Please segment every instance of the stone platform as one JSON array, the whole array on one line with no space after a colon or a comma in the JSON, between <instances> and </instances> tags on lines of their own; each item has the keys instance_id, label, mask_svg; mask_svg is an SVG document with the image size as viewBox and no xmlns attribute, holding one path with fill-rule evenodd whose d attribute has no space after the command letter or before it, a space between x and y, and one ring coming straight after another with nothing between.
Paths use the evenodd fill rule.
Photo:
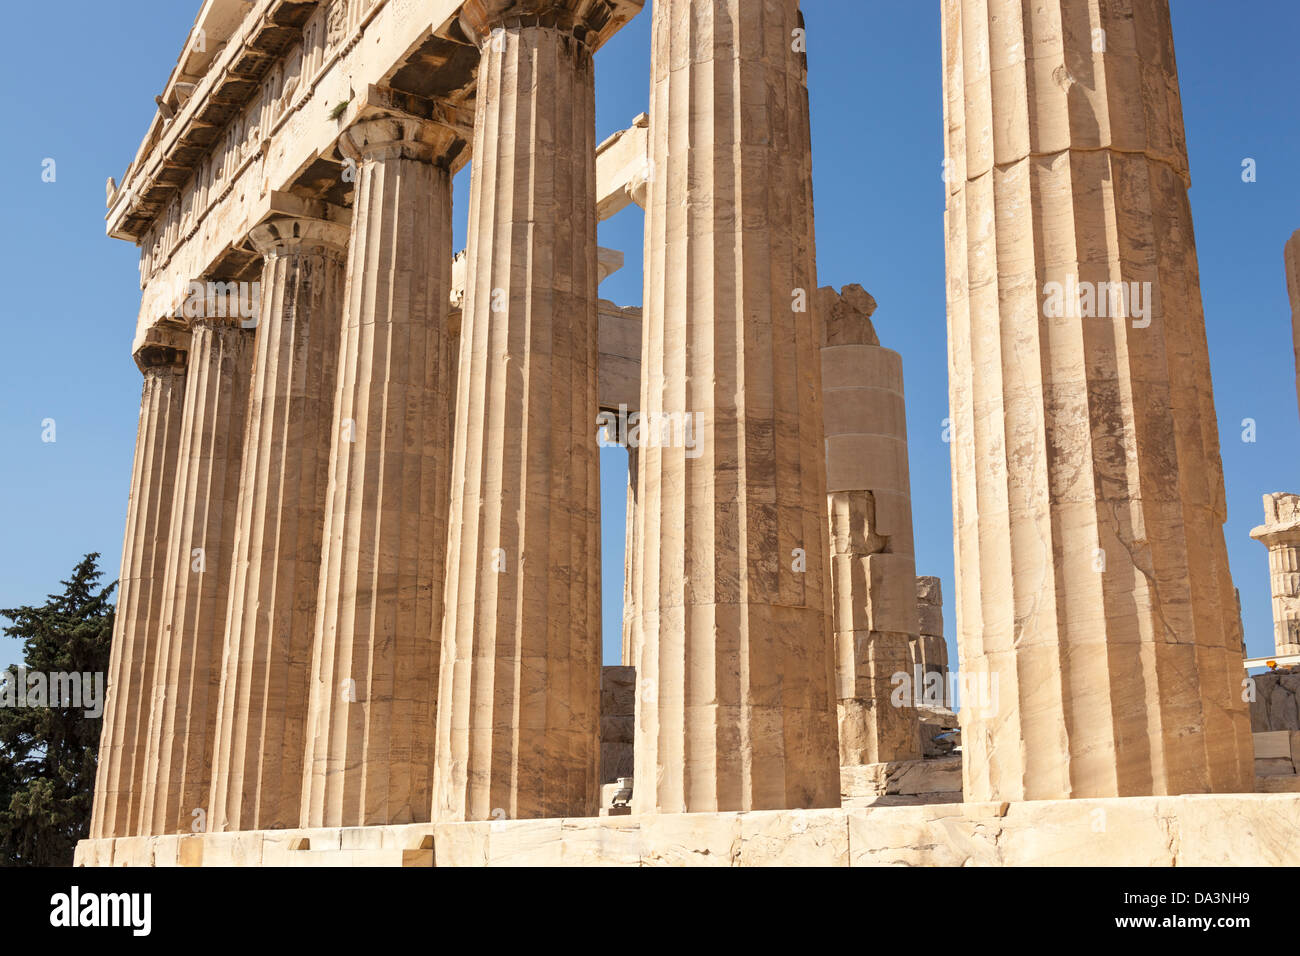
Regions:
<instances>
[{"instance_id":1,"label":"stone platform","mask_svg":"<svg viewBox=\"0 0 1300 956\"><path fill-rule=\"evenodd\" d=\"M76 866L873 866L882 865L979 866L1086 865L1135 866L1300 866L1300 794L1235 794L994 803L959 803L794 811L676 814L349 828L333 828L91 840L77 844Z\"/></svg>"}]
</instances>

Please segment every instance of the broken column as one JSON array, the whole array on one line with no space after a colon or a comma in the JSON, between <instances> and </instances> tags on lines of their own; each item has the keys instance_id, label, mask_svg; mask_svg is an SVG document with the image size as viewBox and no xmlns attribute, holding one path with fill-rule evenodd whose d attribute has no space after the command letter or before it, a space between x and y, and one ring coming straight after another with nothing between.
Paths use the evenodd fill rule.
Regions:
<instances>
[{"instance_id":1,"label":"broken column","mask_svg":"<svg viewBox=\"0 0 1300 956\"><path fill-rule=\"evenodd\" d=\"M202 316L192 322L181 444L179 452L164 585L164 603L153 680L154 688L140 809L141 834L166 834L206 829L225 629L235 545L237 505L255 333L209 300Z\"/></svg>"},{"instance_id":2,"label":"broken column","mask_svg":"<svg viewBox=\"0 0 1300 956\"><path fill-rule=\"evenodd\" d=\"M1265 545L1268 549L1276 656L1300 655L1300 495L1276 493L1263 496L1265 523L1252 530L1251 537Z\"/></svg>"},{"instance_id":3,"label":"broken column","mask_svg":"<svg viewBox=\"0 0 1300 956\"><path fill-rule=\"evenodd\" d=\"M940 578L932 576L917 576L916 581L916 595L918 618L918 635L912 646L913 666L926 675L937 675L940 687L946 688L949 670L947 646L943 629L943 610Z\"/></svg>"},{"instance_id":4,"label":"broken column","mask_svg":"<svg viewBox=\"0 0 1300 956\"><path fill-rule=\"evenodd\" d=\"M268 829L297 826L299 821L309 681L330 451L334 425L333 408L344 289L348 226L316 219L276 218L253 229L250 242L264 256L257 348L252 374L249 421L238 502L238 536L231 580L231 604L225 642L209 827L212 831Z\"/></svg>"},{"instance_id":5,"label":"broken column","mask_svg":"<svg viewBox=\"0 0 1300 956\"><path fill-rule=\"evenodd\" d=\"M821 356L825 428L833 610L837 671L840 759L841 766L918 759L922 756L916 700L922 688L913 686L912 648L918 633L916 587L901 356L881 347L870 318L877 304L860 285L847 285L840 294L829 288L820 290L818 303L824 334Z\"/></svg>"},{"instance_id":6,"label":"broken column","mask_svg":"<svg viewBox=\"0 0 1300 956\"><path fill-rule=\"evenodd\" d=\"M468 239L467 285L461 339L435 778L435 817L444 821L594 815L598 798L601 645L599 460L596 440L597 274L593 45L606 7L573 0L522 4L509 0L484 0L466 7L460 23L480 48Z\"/></svg>"},{"instance_id":7,"label":"broken column","mask_svg":"<svg viewBox=\"0 0 1300 956\"><path fill-rule=\"evenodd\" d=\"M182 428L189 335L180 330L155 325L134 356L144 378L131 483L105 705L89 835L93 839L138 835L139 801L142 791L150 709L153 697L153 670L162 623L164 578Z\"/></svg>"},{"instance_id":8,"label":"broken column","mask_svg":"<svg viewBox=\"0 0 1300 956\"><path fill-rule=\"evenodd\" d=\"M653 8L650 128L652 163L646 198L644 334L632 647L638 680L633 811L682 812L838 806L839 798L819 346L813 302L816 286L806 61L793 39L803 27L797 0L658 0Z\"/></svg>"},{"instance_id":9,"label":"broken column","mask_svg":"<svg viewBox=\"0 0 1300 956\"><path fill-rule=\"evenodd\" d=\"M339 347L321 571L315 629L301 821L303 826L357 826L427 822L432 804L433 737L446 532L450 391L440 372L447 343L452 254L450 151L457 141L452 131L408 116L364 119L343 132L339 149L357 169L342 332Z\"/></svg>"},{"instance_id":10,"label":"broken column","mask_svg":"<svg viewBox=\"0 0 1300 956\"><path fill-rule=\"evenodd\" d=\"M1188 195L1189 177L1168 2L1147 0L1115 5L1078 0L1036 6L1003 0L945 0L948 321L958 627L964 683L985 680L992 698L976 707L966 694L961 705L967 801L1249 791L1253 785L1252 746L1242 689L1242 659L1222 525L1227 513Z\"/></svg>"},{"instance_id":11,"label":"broken column","mask_svg":"<svg viewBox=\"0 0 1300 956\"><path fill-rule=\"evenodd\" d=\"M958 704L953 683L949 677L948 650L943 627L943 610L940 578L932 576L917 576L916 581L916 595L918 619L918 635L912 643L912 687L919 689L919 706L922 756L931 757L950 754L959 741L959 718L952 708Z\"/></svg>"}]
</instances>

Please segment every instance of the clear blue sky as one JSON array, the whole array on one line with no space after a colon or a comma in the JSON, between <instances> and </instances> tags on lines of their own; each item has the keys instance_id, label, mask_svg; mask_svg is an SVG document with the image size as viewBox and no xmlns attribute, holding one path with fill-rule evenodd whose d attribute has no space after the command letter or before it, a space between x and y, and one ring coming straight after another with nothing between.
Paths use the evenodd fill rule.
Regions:
<instances>
[{"instance_id":1,"label":"clear blue sky","mask_svg":"<svg viewBox=\"0 0 1300 956\"><path fill-rule=\"evenodd\" d=\"M0 351L0 607L41 602L87 551L100 551L110 581L118 572L141 381L129 354L139 300L136 247L104 237L104 180L120 178L154 114L153 96L161 91L199 6L198 0L67 0L59 4L8 4L6 56L0 62L7 135L0 156L4 295L0 299L4 347ZM1262 493L1300 490L1300 433L1282 257L1283 242L1300 224L1300 150L1294 65L1300 6L1292 0L1256 0L1244 8L1211 0L1174 0L1174 22L1193 180L1192 199L1229 502L1227 537L1234 578L1242 593L1249 651L1261 655L1272 648L1266 551L1247 534L1262 518ZM881 341L904 356L918 573L942 576L950 645L953 631L950 465L940 426L947 413L944 299L940 0L804 0L809 36L819 274L821 285L863 284L880 302L875 321ZM598 138L621 129L648 106L648 10L598 55ZM603 453L605 661L618 662L625 471L621 449ZM601 226L601 244L628 252L626 268L603 284L601 294L622 304L640 304L641 215L634 207ZM0 666L19 660L17 643L0 640ZM1258 161L1258 182L1241 182L1244 157ZM56 419L57 442L42 443L42 419ZM1240 422L1256 419L1257 442L1243 443ZM41 182L43 159L57 161L57 182ZM466 206L468 177L457 181L458 209ZM457 249L464 244L463 214L457 216Z\"/></svg>"}]
</instances>

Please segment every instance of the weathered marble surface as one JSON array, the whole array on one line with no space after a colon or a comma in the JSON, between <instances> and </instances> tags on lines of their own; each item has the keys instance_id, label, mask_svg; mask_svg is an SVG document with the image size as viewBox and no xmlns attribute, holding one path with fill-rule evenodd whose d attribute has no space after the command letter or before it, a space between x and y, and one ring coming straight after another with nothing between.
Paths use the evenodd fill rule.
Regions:
<instances>
[{"instance_id":1,"label":"weathered marble surface","mask_svg":"<svg viewBox=\"0 0 1300 956\"><path fill-rule=\"evenodd\" d=\"M1300 667L1292 670L1261 674L1254 677L1256 698L1251 704L1251 723L1253 732L1284 730L1300 731Z\"/></svg>"},{"instance_id":2,"label":"weathered marble surface","mask_svg":"<svg viewBox=\"0 0 1300 956\"><path fill-rule=\"evenodd\" d=\"M881 346L871 321L877 303L860 285L850 284L837 293L832 287L818 290L817 304L823 339L820 350L826 447L831 579L841 766L920 758L923 753L915 695L905 695L902 707L893 698L898 674L914 675L914 660L919 633L902 361L900 354Z\"/></svg>"},{"instance_id":3,"label":"weathered marble surface","mask_svg":"<svg viewBox=\"0 0 1300 956\"><path fill-rule=\"evenodd\" d=\"M263 253L263 291L257 344L251 376L247 431L236 509L236 530L214 739L207 830L232 830L299 825L309 681L334 411L335 367L339 351L348 227L318 220L279 219L257 227L252 240Z\"/></svg>"},{"instance_id":4,"label":"weathered marble surface","mask_svg":"<svg viewBox=\"0 0 1300 956\"><path fill-rule=\"evenodd\" d=\"M168 542L184 414L189 335L173 330L161 342L162 333L155 333L155 342L136 354L144 377L110 664L90 831L94 838L137 833L157 650L163 633L164 577L169 557Z\"/></svg>"},{"instance_id":5,"label":"weathered marble surface","mask_svg":"<svg viewBox=\"0 0 1300 956\"><path fill-rule=\"evenodd\" d=\"M527 18L508 0L467 4L461 24L480 49L480 64L469 205L465 294L451 463L450 509L432 812L439 821L550 817L595 812L599 798L600 656L600 493L598 452L593 425L597 405L598 277L595 151L595 67L588 39L596 37L600 24L586 20L606 8L565 0L529 3Z\"/></svg>"},{"instance_id":6,"label":"weathered marble surface","mask_svg":"<svg viewBox=\"0 0 1300 956\"><path fill-rule=\"evenodd\" d=\"M943 603L940 578L933 576L916 576L916 597L919 635L912 645L912 658L914 667L919 666L923 673L937 673L945 682L949 671L948 650L944 634Z\"/></svg>"},{"instance_id":7,"label":"weathered marble surface","mask_svg":"<svg viewBox=\"0 0 1300 956\"><path fill-rule=\"evenodd\" d=\"M806 59L789 41L801 23L797 0L659 0L653 6L649 125L654 174L646 185L644 349L641 413L692 428L639 448L630 660L638 672L635 809L672 812L829 805L838 801L822 409L815 305L816 277ZM696 164L700 151L680 148L688 142L709 143L710 162ZM738 102L747 121L736 122Z\"/></svg>"},{"instance_id":8,"label":"weathered marble surface","mask_svg":"<svg viewBox=\"0 0 1300 956\"><path fill-rule=\"evenodd\" d=\"M961 800L962 786L961 759L959 755L932 759L920 759L841 766L841 806L859 806L873 798L885 796L923 796L946 800L948 795L954 795L957 801Z\"/></svg>"},{"instance_id":9,"label":"weathered marble surface","mask_svg":"<svg viewBox=\"0 0 1300 956\"><path fill-rule=\"evenodd\" d=\"M437 691L447 519L450 384L446 379L452 256L451 176L446 158L455 138L435 124L402 119L375 119L349 127L340 145L357 167L357 175L335 393L316 620L314 625L300 820L315 825L408 823L429 820L432 802L433 724Z\"/></svg>"},{"instance_id":10,"label":"weathered marble surface","mask_svg":"<svg viewBox=\"0 0 1300 956\"><path fill-rule=\"evenodd\" d=\"M1240 694L1241 638L1224 536L1225 491L1188 189L1188 163L1169 4L1158 0L1016 4L945 0L941 17L945 65L946 244L957 621L963 672L999 682L995 706L962 709L967 795L974 799L1033 799L1248 790L1253 784L1249 720ZM1110 308L1122 281L1124 304Z\"/></svg>"},{"instance_id":11,"label":"weathered marble surface","mask_svg":"<svg viewBox=\"0 0 1300 956\"><path fill-rule=\"evenodd\" d=\"M155 658L136 834L164 834L190 829L208 805L212 768L212 750L219 725L218 701L231 574L237 527L237 508L254 349L254 331L225 319L199 318L192 325L180 447L178 451L159 632Z\"/></svg>"},{"instance_id":12,"label":"weathered marble surface","mask_svg":"<svg viewBox=\"0 0 1300 956\"><path fill-rule=\"evenodd\" d=\"M1057 800L1050 801L678 814L280 831L83 841L77 846L77 866L249 865L632 866L866 866L889 865L964 866L1300 866L1300 799L1288 793Z\"/></svg>"},{"instance_id":13,"label":"weathered marble surface","mask_svg":"<svg viewBox=\"0 0 1300 956\"><path fill-rule=\"evenodd\" d=\"M633 757L636 678L635 668L630 666L604 666L601 675L600 728L600 780L602 784L616 784L619 778L633 776ZM609 805L602 798L601 807Z\"/></svg>"}]
</instances>

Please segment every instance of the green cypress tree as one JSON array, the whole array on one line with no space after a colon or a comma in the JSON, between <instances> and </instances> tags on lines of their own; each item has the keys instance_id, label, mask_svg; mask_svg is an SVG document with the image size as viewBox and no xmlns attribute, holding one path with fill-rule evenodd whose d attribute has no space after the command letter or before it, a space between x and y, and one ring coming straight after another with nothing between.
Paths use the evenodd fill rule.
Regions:
<instances>
[{"instance_id":1,"label":"green cypress tree","mask_svg":"<svg viewBox=\"0 0 1300 956\"><path fill-rule=\"evenodd\" d=\"M87 716L92 706L85 698L74 708L69 700L60 700L57 687L48 687L43 701L22 706L0 706L0 865L71 866L76 842L88 835L102 716ZM98 708L102 715L115 611L112 595L117 583L99 588L98 553L90 553L76 567L62 594L49 596L44 606L0 610L0 614L15 622L4 633L24 641L24 670L11 666L0 678L11 686L0 701L14 701L20 679L25 679L24 698L33 674L100 675L89 683L101 690Z\"/></svg>"}]
</instances>

